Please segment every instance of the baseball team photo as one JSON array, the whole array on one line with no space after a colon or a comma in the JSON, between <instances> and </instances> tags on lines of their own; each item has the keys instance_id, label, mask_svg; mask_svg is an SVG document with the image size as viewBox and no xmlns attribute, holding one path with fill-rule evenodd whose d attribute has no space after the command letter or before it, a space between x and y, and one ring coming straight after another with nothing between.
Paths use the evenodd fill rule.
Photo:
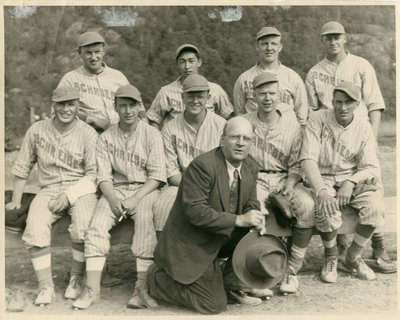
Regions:
<instances>
[{"instance_id":1,"label":"baseball team photo","mask_svg":"<svg viewBox=\"0 0 400 320\"><path fill-rule=\"evenodd\" d=\"M350 316L393 319L398 312L397 242L396 77L396 4L383 2L367 5L353 1L344 5L271 2L261 5L166 5L75 6L2 5L4 26L4 299L0 302L2 316L111 316L189 316L205 315L269 317L274 316Z\"/></svg>"}]
</instances>

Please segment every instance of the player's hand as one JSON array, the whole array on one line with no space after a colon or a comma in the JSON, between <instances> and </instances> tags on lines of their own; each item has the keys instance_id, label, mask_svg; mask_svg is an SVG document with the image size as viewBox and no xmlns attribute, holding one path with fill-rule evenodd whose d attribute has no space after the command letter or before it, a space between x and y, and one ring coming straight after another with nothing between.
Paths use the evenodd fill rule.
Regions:
<instances>
[{"instance_id":1,"label":"player's hand","mask_svg":"<svg viewBox=\"0 0 400 320\"><path fill-rule=\"evenodd\" d=\"M6 204L5 207L6 210L12 210L19 209L21 207L21 203L19 202L20 203L14 202L10 202Z\"/></svg>"},{"instance_id":2,"label":"player's hand","mask_svg":"<svg viewBox=\"0 0 400 320\"><path fill-rule=\"evenodd\" d=\"M256 210L251 210L245 213L246 214L238 215L236 218L236 226L241 227L256 227L263 223L263 220L265 225L265 218L264 214L260 211Z\"/></svg>"},{"instance_id":3,"label":"player's hand","mask_svg":"<svg viewBox=\"0 0 400 320\"><path fill-rule=\"evenodd\" d=\"M372 178L367 178L364 182L364 184L372 185L376 185L377 183L377 179L374 177L370 177Z\"/></svg>"},{"instance_id":4,"label":"player's hand","mask_svg":"<svg viewBox=\"0 0 400 320\"><path fill-rule=\"evenodd\" d=\"M90 125L96 129L100 129L105 130L109 125L109 121L105 119L100 119L92 117L87 117L86 123Z\"/></svg>"},{"instance_id":5,"label":"player's hand","mask_svg":"<svg viewBox=\"0 0 400 320\"><path fill-rule=\"evenodd\" d=\"M336 198L333 197L329 195L325 189L324 189L322 190L321 190L318 196L318 207L319 211L323 213L324 215L328 215L330 216L334 215L336 211L339 211L339 206Z\"/></svg>"},{"instance_id":6,"label":"player's hand","mask_svg":"<svg viewBox=\"0 0 400 320\"><path fill-rule=\"evenodd\" d=\"M293 195L294 191L294 185L292 184L285 184L285 185L282 189L282 194L285 195L289 195L289 196Z\"/></svg>"},{"instance_id":7,"label":"player's hand","mask_svg":"<svg viewBox=\"0 0 400 320\"><path fill-rule=\"evenodd\" d=\"M111 209L115 216L118 218L124 215L125 209L123 205L123 200L120 199L116 197L114 197L108 200Z\"/></svg>"},{"instance_id":8,"label":"player's hand","mask_svg":"<svg viewBox=\"0 0 400 320\"><path fill-rule=\"evenodd\" d=\"M63 211L70 205L67 195L63 192L60 194L55 198L51 200L48 204L48 206L49 210L55 214L61 213Z\"/></svg>"},{"instance_id":9,"label":"player's hand","mask_svg":"<svg viewBox=\"0 0 400 320\"><path fill-rule=\"evenodd\" d=\"M350 202L350 201L355 185L354 183L348 180L346 180L342 186L339 189L336 196L340 209L344 209Z\"/></svg>"},{"instance_id":10,"label":"player's hand","mask_svg":"<svg viewBox=\"0 0 400 320\"><path fill-rule=\"evenodd\" d=\"M126 199L122 201L123 207L128 210L127 214L129 215L133 215L133 212L136 208L139 202L139 200L136 196L132 196L132 197Z\"/></svg>"}]
</instances>

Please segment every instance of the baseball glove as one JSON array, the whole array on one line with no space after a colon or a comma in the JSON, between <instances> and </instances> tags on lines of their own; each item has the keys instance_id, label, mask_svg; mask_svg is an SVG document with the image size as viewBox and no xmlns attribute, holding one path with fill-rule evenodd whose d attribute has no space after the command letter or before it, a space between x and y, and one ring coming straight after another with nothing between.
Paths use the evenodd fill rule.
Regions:
<instances>
[{"instance_id":1,"label":"baseball glove","mask_svg":"<svg viewBox=\"0 0 400 320\"><path fill-rule=\"evenodd\" d=\"M266 207L274 212L276 221L280 227L284 228L288 227L292 227L296 224L297 220L293 211L291 205L288 195L284 195L280 190L275 192L271 192L266 200Z\"/></svg>"}]
</instances>

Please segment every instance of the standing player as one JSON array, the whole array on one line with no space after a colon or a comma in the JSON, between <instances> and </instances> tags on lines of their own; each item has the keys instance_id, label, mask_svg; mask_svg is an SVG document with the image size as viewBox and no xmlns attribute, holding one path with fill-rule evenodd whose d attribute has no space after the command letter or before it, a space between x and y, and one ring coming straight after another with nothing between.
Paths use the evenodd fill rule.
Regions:
<instances>
[{"instance_id":1,"label":"standing player","mask_svg":"<svg viewBox=\"0 0 400 320\"><path fill-rule=\"evenodd\" d=\"M176 61L180 77L176 80L168 85L161 88L147 112L147 117L152 125L160 129L169 121L184 112L184 105L182 99L182 84L186 77L192 74L197 74L202 62L198 48L190 44L182 44L176 51ZM213 111L222 117L226 119L230 117L233 111L233 108L225 91L217 84L209 82L210 92L210 97L207 103L206 108L211 111Z\"/></svg>"},{"instance_id":2,"label":"standing player","mask_svg":"<svg viewBox=\"0 0 400 320\"><path fill-rule=\"evenodd\" d=\"M110 246L110 237L109 230L124 218L129 217L135 221L135 230L132 243L132 250L136 258L137 279L133 295L127 307L138 308L142 307L137 293L144 283L145 276L148 266L153 262L153 251L157 243L152 206L159 196L158 186L166 182L165 174L166 170L162 139L160 132L139 119L138 115L141 99L139 91L133 85L126 85L119 88L115 94L115 109L119 116L119 124L111 127L99 137L96 148L97 174L97 182L103 194L98 203L85 240L85 255L87 263L86 274L86 286L80 298L73 303L73 308L84 309L99 299L101 275Z\"/></svg>"},{"instance_id":3,"label":"standing player","mask_svg":"<svg viewBox=\"0 0 400 320\"><path fill-rule=\"evenodd\" d=\"M58 86L66 86L73 87L79 90L81 103L79 117L84 121L92 126L100 133L112 125L118 123L118 114L114 111L114 92L121 86L129 83L126 77L119 71L109 67L103 62L105 51L105 40L101 35L95 32L90 31L80 35L78 39L78 53L82 61L83 65L76 69L65 74ZM140 106L140 116L145 116L145 109L142 103Z\"/></svg>"},{"instance_id":4,"label":"standing player","mask_svg":"<svg viewBox=\"0 0 400 320\"><path fill-rule=\"evenodd\" d=\"M182 83L182 101L185 108L184 112L179 115L165 125L161 132L163 137L166 160L167 174L168 182L169 186L162 191L158 200L153 204L153 211L155 212L156 226L156 231L161 231L163 227L174 202L183 172L194 158L201 154L219 146L220 141L225 123L224 119L213 112L206 110L207 103L210 98L210 89L209 82L203 76L196 74L191 74Z\"/></svg>"},{"instance_id":5,"label":"standing player","mask_svg":"<svg viewBox=\"0 0 400 320\"><path fill-rule=\"evenodd\" d=\"M52 278L50 245L51 239L51 225L65 214L71 215L71 223L69 230L72 240L72 255L73 259L70 282L65 294L66 298L76 298L82 290L81 284L85 266L84 251L84 237L90 222L97 200L95 193L96 166L95 159L95 147L97 136L95 130L77 118L79 103L79 93L76 88L60 87L55 89L52 96L54 115L49 119L34 123L29 129L26 134L17 159L13 166L12 172L15 176L13 197L11 202L6 205L6 209L18 209L21 205L22 191L28 176L34 164L38 162L38 183L41 189L30 205L26 228L22 238L28 248L39 286L39 292L35 301L35 305L43 305L51 303L54 297L54 284Z\"/></svg>"},{"instance_id":6,"label":"standing player","mask_svg":"<svg viewBox=\"0 0 400 320\"><path fill-rule=\"evenodd\" d=\"M320 232L325 250L325 259L321 275L321 279L326 282L335 282L337 278L337 248L336 239L337 229L342 225L341 210L349 205L358 211L359 220L353 241L346 254L345 265L350 269L356 269L359 278L367 280L375 280L375 274L365 263L361 257L362 251L375 229L384 222L383 190L380 181L380 169L376 151L376 141L370 124L362 118L354 115L356 109L359 105L361 95L360 88L349 82L342 82L334 88L332 105L334 109L325 109L314 112L310 115L303 140L300 158L305 174L313 189L316 199L316 227ZM376 181L377 191L356 192L357 188L370 181Z\"/></svg>"},{"instance_id":7,"label":"standing player","mask_svg":"<svg viewBox=\"0 0 400 320\"><path fill-rule=\"evenodd\" d=\"M280 63L278 59L282 49L281 34L275 27L264 27L256 34L256 50L259 56L257 64L239 76L235 83L233 96L234 98L234 106L235 114L238 115L254 111L257 111L257 102L255 101L252 83L255 76L263 72L268 72L272 73L278 78L280 90L278 108L282 113L287 112L294 112L300 125L304 126L307 120L308 110L307 95L303 81L296 72Z\"/></svg>"},{"instance_id":8,"label":"standing player","mask_svg":"<svg viewBox=\"0 0 400 320\"><path fill-rule=\"evenodd\" d=\"M351 82L361 88L361 99L359 108L356 109L355 113L370 121L374 135L377 137L381 118L381 114L385 108L384 101L381 94L374 69L368 61L361 57L355 56L345 50L345 45L347 41L344 26L335 21L331 21L323 25L321 32L321 42L326 53L326 57L314 66L308 73L306 80L306 87L310 105L313 110L326 109L332 109L333 90L335 86L344 81ZM397 267L393 264L385 251L383 242L384 238L383 233L375 233L372 238L373 256L377 261L375 271L388 272L396 272ZM339 247L343 258L348 245L347 236L341 235L337 238L340 243Z\"/></svg>"},{"instance_id":9,"label":"standing player","mask_svg":"<svg viewBox=\"0 0 400 320\"><path fill-rule=\"evenodd\" d=\"M297 221L292 231L292 245L290 251L290 255L288 272L280 287L281 292L290 293L296 292L299 284L296 274L301 269L307 248L313 234L314 218L314 201L309 190L305 188L301 182L302 174L298 158L301 146L301 129L295 118L281 112L277 108L279 96L279 85L278 78L271 73L264 72L257 75L254 79L252 85L254 92L254 98L258 107L256 111L243 115L252 125L254 132L255 140L249 154L256 160L260 168L257 179L257 198L261 204L261 211L268 214L264 204L269 194L274 191L280 191L289 197L296 215Z\"/></svg>"}]
</instances>

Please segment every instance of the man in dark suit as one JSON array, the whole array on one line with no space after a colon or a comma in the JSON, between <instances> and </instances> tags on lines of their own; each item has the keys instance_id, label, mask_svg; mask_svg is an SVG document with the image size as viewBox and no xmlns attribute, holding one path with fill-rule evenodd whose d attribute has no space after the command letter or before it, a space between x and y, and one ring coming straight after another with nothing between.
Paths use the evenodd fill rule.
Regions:
<instances>
[{"instance_id":1,"label":"man in dark suit","mask_svg":"<svg viewBox=\"0 0 400 320\"><path fill-rule=\"evenodd\" d=\"M250 123L242 117L236 117L227 122L221 140L221 146L195 158L183 174L177 197L154 253L155 263L149 268L147 279L148 293L157 300L179 305L207 314L215 314L226 310L227 298L241 298L248 287L235 276L230 262L235 246L252 226L260 233L264 233L265 219L256 196L256 180L258 169L253 159L247 157L253 138L253 132ZM227 264L222 272L218 258L228 258ZM255 300L258 304L262 300L248 297ZM244 300L235 299L239 302Z\"/></svg>"}]
</instances>

